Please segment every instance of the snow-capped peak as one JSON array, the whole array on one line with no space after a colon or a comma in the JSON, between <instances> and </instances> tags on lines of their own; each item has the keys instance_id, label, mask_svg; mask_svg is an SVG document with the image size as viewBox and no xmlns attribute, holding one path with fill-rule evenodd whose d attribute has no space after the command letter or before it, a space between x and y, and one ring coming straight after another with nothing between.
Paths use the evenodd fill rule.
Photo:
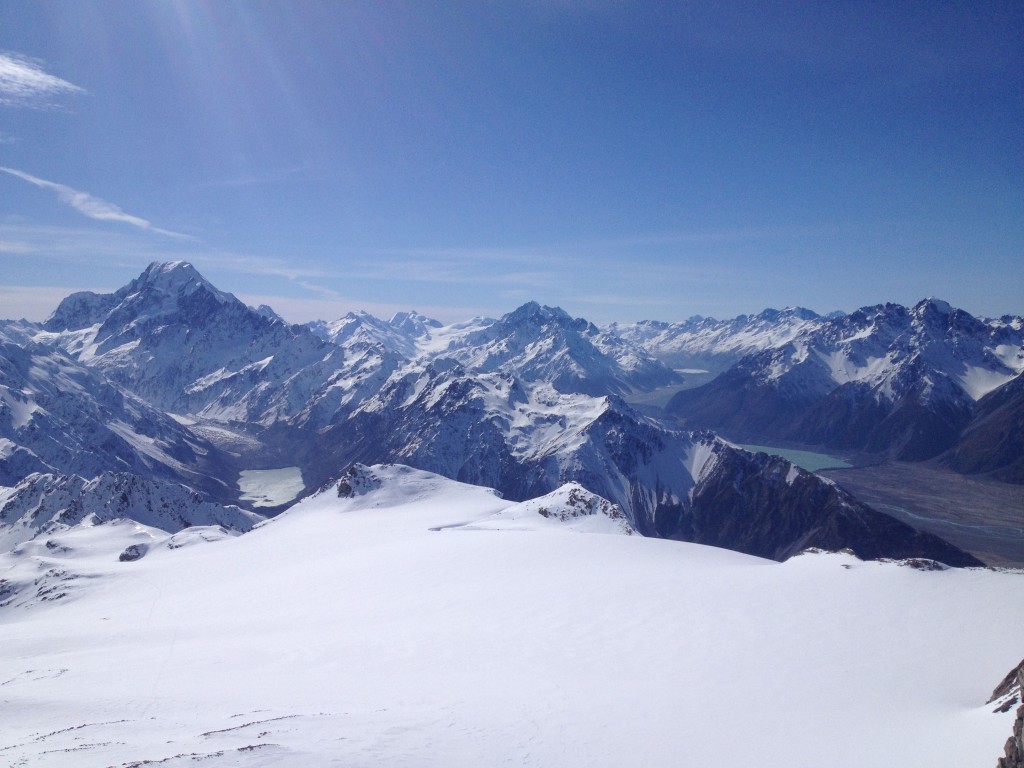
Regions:
<instances>
[{"instance_id":1,"label":"snow-capped peak","mask_svg":"<svg viewBox=\"0 0 1024 768\"><path fill-rule=\"evenodd\" d=\"M927 312L933 312L938 315L947 316L953 313L953 307L946 301L933 297L928 297L917 304L913 309L914 314L921 315Z\"/></svg>"},{"instance_id":2,"label":"snow-capped peak","mask_svg":"<svg viewBox=\"0 0 1024 768\"><path fill-rule=\"evenodd\" d=\"M273 309L273 308L266 304L260 304L259 306L252 308L256 313L269 319L283 323L287 322Z\"/></svg>"},{"instance_id":3,"label":"snow-capped peak","mask_svg":"<svg viewBox=\"0 0 1024 768\"><path fill-rule=\"evenodd\" d=\"M194 294L200 293L219 304L240 303L233 295L218 290L210 283L187 261L166 262L153 262L133 281L112 294L98 294L90 292L79 292L66 297L43 325L47 330L56 332L83 329L102 323L119 323L135 322L145 317L157 317L178 310L183 303L195 302Z\"/></svg>"},{"instance_id":4,"label":"snow-capped peak","mask_svg":"<svg viewBox=\"0 0 1024 768\"><path fill-rule=\"evenodd\" d=\"M430 337L430 329L435 329L443 327L439 321L431 319L413 310L400 312L393 315L388 324L400 332L411 338Z\"/></svg>"},{"instance_id":5,"label":"snow-capped peak","mask_svg":"<svg viewBox=\"0 0 1024 768\"><path fill-rule=\"evenodd\" d=\"M475 530L548 530L553 529L577 532L632 535L635 531L621 507L596 494L589 491L577 482L569 482L546 495L510 506L485 519L460 527Z\"/></svg>"},{"instance_id":6,"label":"snow-capped peak","mask_svg":"<svg viewBox=\"0 0 1024 768\"><path fill-rule=\"evenodd\" d=\"M156 296L165 297L182 298L202 289L221 302L232 302L237 301L233 295L218 290L201 275L189 262L183 261L173 262L152 262L139 277L128 286L129 297L144 296L151 303Z\"/></svg>"}]
</instances>

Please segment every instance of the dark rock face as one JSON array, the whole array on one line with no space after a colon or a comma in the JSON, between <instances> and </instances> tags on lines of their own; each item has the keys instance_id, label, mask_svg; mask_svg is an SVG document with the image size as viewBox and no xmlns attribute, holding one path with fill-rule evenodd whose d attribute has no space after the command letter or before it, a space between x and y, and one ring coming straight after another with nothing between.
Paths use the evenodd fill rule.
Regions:
<instances>
[{"instance_id":1,"label":"dark rock face","mask_svg":"<svg viewBox=\"0 0 1024 768\"><path fill-rule=\"evenodd\" d=\"M924 558L957 567L983 566L982 562L938 537L917 530L859 502L833 485L812 474L796 469L779 457L757 454L751 460L745 452L726 451L711 474L700 481L694 490L692 509L678 520L674 538L719 546L781 561L807 548L835 551L848 549L861 559L899 559Z\"/></svg>"},{"instance_id":2,"label":"dark rock face","mask_svg":"<svg viewBox=\"0 0 1024 768\"><path fill-rule=\"evenodd\" d=\"M381 487L381 482L367 467L361 464L355 464L346 471L337 483L337 497L342 498L354 498L365 494Z\"/></svg>"},{"instance_id":3,"label":"dark rock face","mask_svg":"<svg viewBox=\"0 0 1024 768\"><path fill-rule=\"evenodd\" d=\"M951 468L964 474L987 473L996 479L1014 483L1024 483L1024 373L979 400L971 420L948 457Z\"/></svg>"},{"instance_id":4,"label":"dark rock face","mask_svg":"<svg viewBox=\"0 0 1024 768\"><path fill-rule=\"evenodd\" d=\"M13 488L0 508L0 526L15 526L27 532L26 539L32 537L38 531L46 532L60 526L73 526L90 518L95 524L120 519L129 519L170 532L176 532L196 525L218 525L238 531L249 531L262 517L234 506L227 506L204 500L198 492L187 486L120 472L105 472L90 480L75 476L44 474L30 475Z\"/></svg>"},{"instance_id":5,"label":"dark rock face","mask_svg":"<svg viewBox=\"0 0 1024 768\"><path fill-rule=\"evenodd\" d=\"M734 439L744 439L758 435L786 433L802 411L812 405L812 398L794 397L773 386L758 381L753 375L753 370L760 358L756 357L741 362L704 386L676 393L666 405L666 411L671 415L681 418L687 427L699 429L712 428L720 429Z\"/></svg>"},{"instance_id":6,"label":"dark rock face","mask_svg":"<svg viewBox=\"0 0 1024 768\"><path fill-rule=\"evenodd\" d=\"M666 406L667 413L682 419L688 427L719 430L733 438L755 442L765 439L819 445L838 450L858 450L887 454L900 460L919 461L934 457L951 447L970 418L971 404L961 395L953 395L947 400L932 404L926 400L923 385L912 387L904 396L893 402L882 399L871 385L858 382L844 383L818 398L759 381L740 364L703 387L678 392Z\"/></svg>"},{"instance_id":7,"label":"dark rock face","mask_svg":"<svg viewBox=\"0 0 1024 768\"><path fill-rule=\"evenodd\" d=\"M995 690L989 704L1002 699L1001 705L994 711L1005 712L1017 701L1022 701L1017 709L1011 735L1004 746L1004 756L998 759L996 768L1024 768L1024 660L1016 668L1009 673Z\"/></svg>"},{"instance_id":8,"label":"dark rock face","mask_svg":"<svg viewBox=\"0 0 1024 768\"><path fill-rule=\"evenodd\" d=\"M120 562L133 562L142 558L148 551L148 546L145 544L132 544L125 548L118 558Z\"/></svg>"}]
</instances>

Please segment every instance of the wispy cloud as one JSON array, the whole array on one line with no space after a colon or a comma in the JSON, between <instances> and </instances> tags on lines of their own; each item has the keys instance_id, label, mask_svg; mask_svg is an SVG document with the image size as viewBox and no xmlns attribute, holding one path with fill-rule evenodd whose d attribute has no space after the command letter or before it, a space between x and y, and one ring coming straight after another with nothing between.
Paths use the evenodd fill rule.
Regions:
<instances>
[{"instance_id":1,"label":"wispy cloud","mask_svg":"<svg viewBox=\"0 0 1024 768\"><path fill-rule=\"evenodd\" d=\"M20 107L44 108L53 106L57 97L71 94L84 93L84 89L76 85L44 71L39 61L9 52L0 54L0 105Z\"/></svg>"},{"instance_id":2,"label":"wispy cloud","mask_svg":"<svg viewBox=\"0 0 1024 768\"><path fill-rule=\"evenodd\" d=\"M153 226L148 220L127 213L118 206L87 193L62 184L42 179L22 171L0 166L0 171L19 178L40 188L54 191L60 201L70 206L82 214L95 220L116 222L128 224L144 230L170 237L189 240L195 239L190 236Z\"/></svg>"},{"instance_id":3,"label":"wispy cloud","mask_svg":"<svg viewBox=\"0 0 1024 768\"><path fill-rule=\"evenodd\" d=\"M37 249L31 244L26 242L14 241L0 239L0 254L26 254L34 252Z\"/></svg>"},{"instance_id":4,"label":"wispy cloud","mask_svg":"<svg viewBox=\"0 0 1024 768\"><path fill-rule=\"evenodd\" d=\"M650 306L671 306L673 302L666 298L658 299L647 296L640 299L635 295L628 295L603 294L599 295L577 295L570 297L573 302L605 306L625 306L630 307L641 303Z\"/></svg>"},{"instance_id":5,"label":"wispy cloud","mask_svg":"<svg viewBox=\"0 0 1024 768\"><path fill-rule=\"evenodd\" d=\"M254 275L285 278L291 281L299 281L303 278L323 278L326 274L324 270L310 267L297 263L293 263L277 258L219 251L211 251L198 254L194 257L205 265L226 271Z\"/></svg>"},{"instance_id":6,"label":"wispy cloud","mask_svg":"<svg viewBox=\"0 0 1024 768\"><path fill-rule=\"evenodd\" d=\"M773 242L781 240L803 239L834 235L839 229L833 224L813 224L769 227L746 227L726 229L693 230L675 231L649 232L577 243L574 247L583 247L589 249L619 249L629 247L671 247L675 246Z\"/></svg>"},{"instance_id":7,"label":"wispy cloud","mask_svg":"<svg viewBox=\"0 0 1024 768\"><path fill-rule=\"evenodd\" d=\"M381 258L372 264L350 266L347 271L350 277L368 281L385 282L405 282L454 285L516 285L528 287L545 286L565 273L556 269L529 271L518 269L516 264L486 265L469 261L462 262L452 260L437 262L398 259L394 260Z\"/></svg>"},{"instance_id":8,"label":"wispy cloud","mask_svg":"<svg viewBox=\"0 0 1024 768\"><path fill-rule=\"evenodd\" d=\"M323 172L313 172L307 165L297 165L290 167L262 173L250 173L232 177L209 180L201 185L208 188L231 187L242 187L277 184L300 181L307 182L316 179L323 179Z\"/></svg>"},{"instance_id":9,"label":"wispy cloud","mask_svg":"<svg viewBox=\"0 0 1024 768\"><path fill-rule=\"evenodd\" d=\"M113 229L34 224L12 215L0 216L0 256L32 253L38 259L46 259L50 270L62 265L75 269L94 264L101 258L106 269L139 270L151 261L190 261L201 271L281 278L296 284L301 280L321 280L327 276L325 270L296 261L291 262L286 259L214 249L198 238L153 238L134 228ZM0 260L0 272L4 266Z\"/></svg>"}]
</instances>

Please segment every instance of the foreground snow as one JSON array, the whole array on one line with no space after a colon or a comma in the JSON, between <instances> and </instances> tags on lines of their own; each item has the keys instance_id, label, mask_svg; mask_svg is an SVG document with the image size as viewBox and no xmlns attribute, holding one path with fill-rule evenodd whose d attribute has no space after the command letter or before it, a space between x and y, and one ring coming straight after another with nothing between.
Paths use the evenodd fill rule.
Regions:
<instances>
[{"instance_id":1,"label":"foreground snow","mask_svg":"<svg viewBox=\"0 0 1024 768\"><path fill-rule=\"evenodd\" d=\"M956 766L993 764L1009 734L1011 714L993 714L985 702L994 686L1021 658L1020 628L1024 623L1024 574L978 570L927 571L833 555L805 555L781 564L711 548L634 536L572 535L539 514L533 527L521 506L512 515L514 531L471 524L501 518L511 505L488 491L396 466L377 470L380 483L363 484L345 499L332 487L245 535L172 548L156 544L134 563L117 561L126 536L144 535L124 528L105 545L96 526L64 548L43 546L0 559L0 577L32 557L88 571L89 579L65 599L0 607L0 695L5 713L0 762L36 766L208 765L213 766L487 766L507 763L544 766Z\"/></svg>"}]
</instances>

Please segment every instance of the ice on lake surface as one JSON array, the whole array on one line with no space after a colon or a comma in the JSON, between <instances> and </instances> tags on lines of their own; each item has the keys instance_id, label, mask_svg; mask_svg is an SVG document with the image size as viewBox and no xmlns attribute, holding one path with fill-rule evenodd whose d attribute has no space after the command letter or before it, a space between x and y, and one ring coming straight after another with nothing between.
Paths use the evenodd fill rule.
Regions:
<instances>
[{"instance_id":1,"label":"ice on lake surface","mask_svg":"<svg viewBox=\"0 0 1024 768\"><path fill-rule=\"evenodd\" d=\"M243 502L251 502L254 507L271 507L287 503L297 498L304 488L304 483L299 466L262 470L245 470L240 473L238 486L243 495L239 498Z\"/></svg>"}]
</instances>

